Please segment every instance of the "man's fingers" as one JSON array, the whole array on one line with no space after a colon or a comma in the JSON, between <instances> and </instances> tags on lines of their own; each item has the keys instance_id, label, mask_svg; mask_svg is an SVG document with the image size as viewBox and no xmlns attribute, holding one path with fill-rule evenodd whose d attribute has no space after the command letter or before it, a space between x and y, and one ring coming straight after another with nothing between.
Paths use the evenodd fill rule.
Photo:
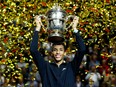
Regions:
<instances>
[{"instance_id":1,"label":"man's fingers","mask_svg":"<svg viewBox=\"0 0 116 87\"><path fill-rule=\"evenodd\" d=\"M41 21L41 18L37 15L33 18L36 20Z\"/></svg>"},{"instance_id":2,"label":"man's fingers","mask_svg":"<svg viewBox=\"0 0 116 87\"><path fill-rule=\"evenodd\" d=\"M78 22L79 18L80 17L75 16L73 20L73 22Z\"/></svg>"}]
</instances>

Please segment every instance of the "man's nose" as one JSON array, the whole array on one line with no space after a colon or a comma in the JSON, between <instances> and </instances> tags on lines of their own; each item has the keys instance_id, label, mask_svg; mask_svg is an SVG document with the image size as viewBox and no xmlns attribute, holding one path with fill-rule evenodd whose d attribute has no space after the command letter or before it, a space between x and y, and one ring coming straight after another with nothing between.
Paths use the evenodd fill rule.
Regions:
<instances>
[{"instance_id":1,"label":"man's nose","mask_svg":"<svg viewBox=\"0 0 116 87\"><path fill-rule=\"evenodd\" d=\"M58 51L57 49L57 53L60 53L59 49Z\"/></svg>"}]
</instances>

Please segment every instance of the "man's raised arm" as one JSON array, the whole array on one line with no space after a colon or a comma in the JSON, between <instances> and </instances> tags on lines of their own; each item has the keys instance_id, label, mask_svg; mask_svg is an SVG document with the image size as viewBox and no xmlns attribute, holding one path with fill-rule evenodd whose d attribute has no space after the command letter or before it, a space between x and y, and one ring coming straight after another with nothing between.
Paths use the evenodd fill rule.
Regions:
<instances>
[{"instance_id":1,"label":"man's raised arm","mask_svg":"<svg viewBox=\"0 0 116 87\"><path fill-rule=\"evenodd\" d=\"M41 21L36 18L39 16L35 16L35 21L37 26L36 26L32 40L31 44L30 45L30 51L34 61L40 72L42 72L45 67L43 66L45 66L45 62L43 56L42 55L38 50L38 42L39 38L38 34L41 28L41 24L39 22ZM43 69L43 67L44 67L44 68Z\"/></svg>"},{"instance_id":2,"label":"man's raised arm","mask_svg":"<svg viewBox=\"0 0 116 87\"><path fill-rule=\"evenodd\" d=\"M72 63L72 67L76 75L77 71L78 73L79 67L80 65L86 50L86 48L84 42L77 29L76 28L79 18L76 16L74 19L73 23L74 23L72 27L74 32L74 34L76 38L76 44L78 44L78 48L77 49L79 50L77 50L74 58L72 62L70 63Z\"/></svg>"}]
</instances>

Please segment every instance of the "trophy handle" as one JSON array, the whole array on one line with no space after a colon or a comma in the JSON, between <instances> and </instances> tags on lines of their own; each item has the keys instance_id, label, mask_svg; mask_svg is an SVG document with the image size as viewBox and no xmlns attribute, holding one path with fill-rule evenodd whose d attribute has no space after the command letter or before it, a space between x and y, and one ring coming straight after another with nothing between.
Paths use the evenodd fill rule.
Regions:
<instances>
[{"instance_id":1,"label":"trophy handle","mask_svg":"<svg viewBox=\"0 0 116 87\"><path fill-rule=\"evenodd\" d=\"M39 15L38 18L39 21L43 16L46 20L48 18L46 16L42 14L43 15ZM45 27L42 22L41 20L40 22L41 24L44 29L45 29Z\"/></svg>"},{"instance_id":2,"label":"trophy handle","mask_svg":"<svg viewBox=\"0 0 116 87\"><path fill-rule=\"evenodd\" d=\"M66 18L66 22L67 22L69 18L73 18L74 21L74 19L75 15L70 15ZM72 21L68 27L66 29L70 28L73 24L73 21Z\"/></svg>"}]
</instances>

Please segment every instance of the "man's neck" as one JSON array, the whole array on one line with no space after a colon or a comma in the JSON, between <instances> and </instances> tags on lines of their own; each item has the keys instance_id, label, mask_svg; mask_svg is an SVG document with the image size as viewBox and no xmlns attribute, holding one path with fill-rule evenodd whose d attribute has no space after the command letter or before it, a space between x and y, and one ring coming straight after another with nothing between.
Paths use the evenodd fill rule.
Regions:
<instances>
[{"instance_id":1,"label":"man's neck","mask_svg":"<svg viewBox=\"0 0 116 87\"><path fill-rule=\"evenodd\" d=\"M60 66L63 62L65 60L61 60L61 61L55 63L59 66L57 67L61 67Z\"/></svg>"}]
</instances>

